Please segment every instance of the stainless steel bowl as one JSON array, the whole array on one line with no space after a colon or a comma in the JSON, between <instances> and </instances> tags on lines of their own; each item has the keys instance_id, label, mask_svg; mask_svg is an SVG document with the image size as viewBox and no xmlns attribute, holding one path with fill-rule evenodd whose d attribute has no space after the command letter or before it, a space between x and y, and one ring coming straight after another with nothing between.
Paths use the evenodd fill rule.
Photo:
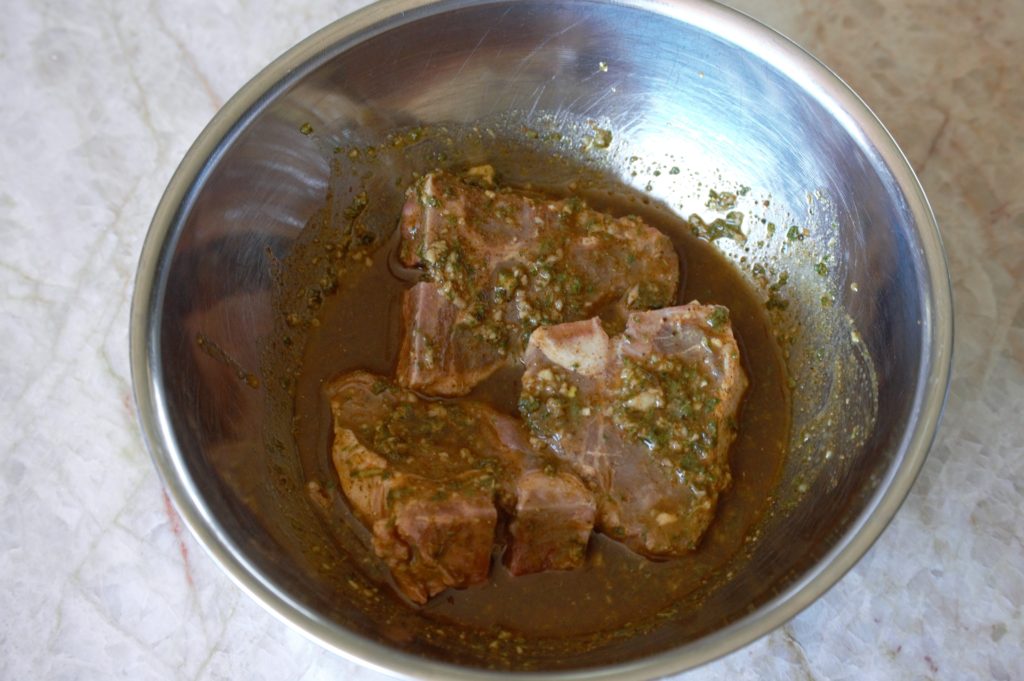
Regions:
<instances>
[{"instance_id":1,"label":"stainless steel bowl","mask_svg":"<svg viewBox=\"0 0 1024 681\"><path fill-rule=\"evenodd\" d=\"M585 122L614 131L614 145L589 159L675 211L698 210L709 185L750 186L749 214L754 215L753 196L772 198L765 215L800 226L800 244L770 239L762 223L748 219L749 243L722 249L738 262L762 261L792 270L795 294L787 319L805 330L794 346L790 369L801 384L795 406L794 448L771 517L729 581L706 599L700 625L671 640L661 638L574 659L538 678L642 678L685 670L741 647L792 617L837 581L878 537L903 500L923 463L942 411L950 367L952 324L949 282L934 217L907 161L874 115L834 74L784 38L731 9L695 0L446 1L395 0L366 8L312 35L261 72L220 111L185 156L157 210L140 260L132 311L132 367L140 419L155 463L178 510L196 537L237 583L266 608L326 647L377 668L425 678L477 678L481 671L417 654L380 631L355 606L331 593L297 557L309 534L300 472L266 414L279 389L262 370L266 341L276 330L274 262L289 251L308 219L324 204L334 147L353 139L378 139L393 128L421 124L463 124L498 116ZM803 385L798 354L829 347L829 370ZM828 260L828 278L814 281L807 267ZM650 169L683 166L671 179ZM830 312L817 304L821 290L834 302ZM647 163L635 177L634 155Z\"/></svg>"}]
</instances>

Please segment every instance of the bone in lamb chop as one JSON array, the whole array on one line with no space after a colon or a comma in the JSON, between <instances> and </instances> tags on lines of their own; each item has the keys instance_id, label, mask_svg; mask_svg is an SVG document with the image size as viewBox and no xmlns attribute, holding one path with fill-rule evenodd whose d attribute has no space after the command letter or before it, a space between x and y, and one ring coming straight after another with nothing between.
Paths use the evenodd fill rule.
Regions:
<instances>
[{"instance_id":1,"label":"bone in lamb chop","mask_svg":"<svg viewBox=\"0 0 1024 681\"><path fill-rule=\"evenodd\" d=\"M747 383L725 307L692 304L646 312L630 312L624 333L610 338L597 318L536 329L531 336L526 351L520 410L536 437L549 444L577 472L595 494L598 508L597 529L647 557L679 556L695 548L713 518L718 496L731 483L727 452L735 436L737 411Z\"/></svg>"},{"instance_id":2,"label":"bone in lamb chop","mask_svg":"<svg viewBox=\"0 0 1024 681\"><path fill-rule=\"evenodd\" d=\"M410 288L403 301L404 333L397 373L399 384L429 395L462 396L501 367L521 357L530 334L538 327L600 316L620 324L629 311L657 308L674 303L679 280L679 262L669 238L633 215L618 218L590 209L579 198L553 200L506 189L480 187L441 171L425 175L409 191L402 215L400 259L405 266L423 268L425 280Z\"/></svg>"},{"instance_id":3,"label":"bone in lamb chop","mask_svg":"<svg viewBox=\"0 0 1024 681\"><path fill-rule=\"evenodd\" d=\"M505 560L512 575L578 567L583 562L595 515L595 501L586 486L550 453L535 449L522 423L472 399L453 402L427 401L385 379L361 371L336 378L325 388L333 419L332 459L344 494L358 519L371 531L373 551L386 562L399 589L412 601L421 604L447 587L461 588L484 581L489 573L493 548L504 519L508 519Z\"/></svg>"}]
</instances>

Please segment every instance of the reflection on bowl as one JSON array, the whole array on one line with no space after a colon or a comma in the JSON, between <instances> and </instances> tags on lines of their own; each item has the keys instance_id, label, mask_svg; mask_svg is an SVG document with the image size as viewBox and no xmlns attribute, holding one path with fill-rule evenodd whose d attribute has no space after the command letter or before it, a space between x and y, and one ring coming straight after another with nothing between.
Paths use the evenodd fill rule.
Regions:
<instances>
[{"instance_id":1,"label":"reflection on bowl","mask_svg":"<svg viewBox=\"0 0 1024 681\"><path fill-rule=\"evenodd\" d=\"M773 312L786 349L794 399L790 453L769 512L741 553L695 598L685 617L630 637L605 639L552 658L527 651L507 664L559 676L650 677L686 669L736 649L790 618L840 578L878 536L909 490L934 435L947 386L952 334L948 278L934 220L912 170L878 121L836 77L786 40L734 11L701 2L417 2L401 0L353 14L309 38L263 71L223 108L184 159L157 210L141 260L133 306L132 361L139 412L155 462L178 509L201 543L242 587L273 612L327 647L377 667L415 676L451 678L475 676L488 659L449 648L427 632L448 627L397 604L383 616L349 583L367 579L357 562L330 553L306 495L304 474L294 448L288 375L273 370L268 346L283 356L300 351L301 332L282 332L281 297L300 295L279 262L292 256L307 224L370 180L334 151L384 144L396 130L440 131L378 162L378 175L409 177L442 162L451 165L489 160L553 184L570 173L589 173L682 216L708 213L708 189L735 191L747 240L715 242L772 301L784 284L786 299ZM377 194L378 206L392 205L400 196L393 182ZM572 162L567 166L540 163L544 150ZM434 146L460 134L467 143L441 151ZM381 230L398 214L382 211Z\"/></svg>"}]
</instances>

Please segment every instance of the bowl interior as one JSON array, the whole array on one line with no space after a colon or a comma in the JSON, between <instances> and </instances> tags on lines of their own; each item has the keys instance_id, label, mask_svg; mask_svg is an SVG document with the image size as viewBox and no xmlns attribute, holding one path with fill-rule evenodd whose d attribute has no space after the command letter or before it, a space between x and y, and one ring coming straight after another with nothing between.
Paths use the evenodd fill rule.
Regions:
<instances>
[{"instance_id":1,"label":"bowl interior","mask_svg":"<svg viewBox=\"0 0 1024 681\"><path fill-rule=\"evenodd\" d=\"M190 527L244 588L322 643L375 664L403 672L450 677L458 672L415 658L447 656L407 625L391 626L366 614L357 598L337 586L345 565L326 577L309 552L318 531L288 437L287 378L266 370L268 341L281 330L279 262L288 256L310 218L323 209L329 188L341 193L360 178L338 165L335 147L386 141L388 132L419 126L462 126L480 121L565 130L564 149L573 149L594 128L613 132L610 148L579 154L580 160L681 215L706 212L708 188L751 188L738 199L748 242L720 244L728 256L748 269L759 263L789 276L788 308L778 318L794 336L787 345L794 390L793 446L772 512L729 578L706 593L688 618L637 637L540 663L540 669L578 670L603 664L626 675L673 671L742 645L810 602L864 551L894 512L924 457L942 401L948 292L934 225L910 169L867 109L830 74L782 38L730 10L701 3L652 4L573 1L407 4L371 8L321 31L271 66L227 105L189 153L156 215L140 271L133 345L140 405L159 469ZM453 152L450 163L508 152L479 145L471 152ZM412 153L403 162L428 171L429 155Z\"/></svg>"}]
</instances>

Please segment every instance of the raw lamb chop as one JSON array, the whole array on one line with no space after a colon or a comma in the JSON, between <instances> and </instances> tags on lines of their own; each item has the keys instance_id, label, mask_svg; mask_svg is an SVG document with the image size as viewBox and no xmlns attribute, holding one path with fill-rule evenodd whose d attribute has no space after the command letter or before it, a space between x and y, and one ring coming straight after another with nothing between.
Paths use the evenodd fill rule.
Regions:
<instances>
[{"instance_id":1,"label":"raw lamb chop","mask_svg":"<svg viewBox=\"0 0 1024 681\"><path fill-rule=\"evenodd\" d=\"M737 410L747 384L725 307L693 304L647 312L630 312L624 333L610 339L597 318L537 329L530 337L519 410L537 437L550 445L580 476L597 496L599 530L647 557L679 556L695 548L713 518L718 496L731 483L727 452L735 436Z\"/></svg>"},{"instance_id":2,"label":"raw lamb chop","mask_svg":"<svg viewBox=\"0 0 1024 681\"><path fill-rule=\"evenodd\" d=\"M424 268L426 280L408 291L404 300L404 335L397 374L401 385L432 395L461 396L505 364L521 357L531 332L538 327L600 316L621 321L629 310L649 309L673 304L679 281L679 262L669 238L634 216L618 218L589 209L581 199L551 200L509 190L478 187L442 171L428 174L409 190L401 221L401 260L405 266Z\"/></svg>"},{"instance_id":3,"label":"raw lamb chop","mask_svg":"<svg viewBox=\"0 0 1024 681\"><path fill-rule=\"evenodd\" d=\"M503 516L508 518L509 544L504 555L510 571L515 575L554 569L571 569L582 563L596 513L593 496L581 481L549 453L535 451L521 422L471 400L448 402L427 401L383 378L357 371L334 380L326 389L333 417L332 459L345 495L358 518L371 532L374 552L386 562L398 587L410 600L421 604L447 587L459 588L485 581L489 572L493 545Z\"/></svg>"}]
</instances>

